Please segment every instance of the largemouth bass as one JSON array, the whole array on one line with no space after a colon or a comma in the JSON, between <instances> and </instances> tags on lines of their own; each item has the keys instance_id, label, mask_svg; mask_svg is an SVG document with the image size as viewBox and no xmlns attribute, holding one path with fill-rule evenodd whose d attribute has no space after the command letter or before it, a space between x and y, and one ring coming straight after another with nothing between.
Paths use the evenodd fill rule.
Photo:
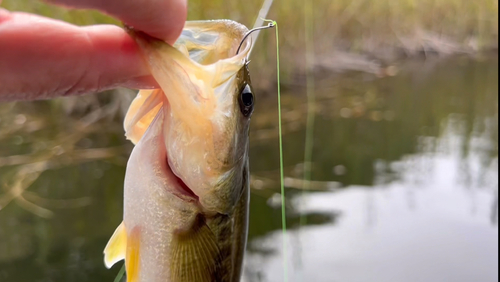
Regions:
<instances>
[{"instance_id":1,"label":"largemouth bass","mask_svg":"<svg viewBox=\"0 0 500 282\"><path fill-rule=\"evenodd\" d=\"M202 22L187 22L184 31L174 47L139 32L129 31L142 49L152 74L162 89L140 91L130 107L124 123L127 138L136 144L127 165L124 188L124 217L105 249L105 263L108 268L121 259L125 259L127 282L240 282L243 257L247 239L249 192L248 138L250 117L252 113L254 101L248 70L248 55L252 44L250 39L244 40L238 55L237 50L248 29L233 21L219 20Z\"/></svg>"}]
</instances>

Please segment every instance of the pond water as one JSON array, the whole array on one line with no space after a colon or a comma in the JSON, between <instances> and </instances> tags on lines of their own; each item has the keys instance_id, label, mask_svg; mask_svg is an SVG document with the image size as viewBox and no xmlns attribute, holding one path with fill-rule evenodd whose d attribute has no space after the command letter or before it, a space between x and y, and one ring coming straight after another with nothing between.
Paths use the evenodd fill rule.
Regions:
<instances>
[{"instance_id":1,"label":"pond water","mask_svg":"<svg viewBox=\"0 0 500 282\"><path fill-rule=\"evenodd\" d=\"M245 264L244 282L286 281L344 282L413 281L498 282L498 57L473 59L459 58L404 63L397 75L383 78L361 73L317 75L311 182L303 182L307 104L304 86L299 83L285 83L283 95L284 155L287 196L288 231L284 235L281 229L281 208L279 198L279 161L276 98L257 97L257 107L252 120L251 143L252 190L249 243ZM132 147L122 137L121 114L130 101L129 94L115 100L112 94L46 102L2 104L0 110L0 281L16 282L39 281L113 281L121 265L108 270L103 265L103 248L122 217L123 180L126 161Z\"/></svg>"}]
</instances>

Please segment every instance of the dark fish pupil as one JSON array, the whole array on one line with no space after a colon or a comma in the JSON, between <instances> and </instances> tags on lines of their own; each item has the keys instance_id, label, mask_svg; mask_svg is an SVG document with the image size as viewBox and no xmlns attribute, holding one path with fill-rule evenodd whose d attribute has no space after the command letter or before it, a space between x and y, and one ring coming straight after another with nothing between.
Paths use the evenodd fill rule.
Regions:
<instances>
[{"instance_id":1,"label":"dark fish pupil","mask_svg":"<svg viewBox=\"0 0 500 282\"><path fill-rule=\"evenodd\" d=\"M247 92L245 90L242 94L242 101L245 106L251 106L253 103L253 94L251 92Z\"/></svg>"},{"instance_id":2,"label":"dark fish pupil","mask_svg":"<svg viewBox=\"0 0 500 282\"><path fill-rule=\"evenodd\" d=\"M253 111L254 97L250 87L247 83L244 88L241 91L239 100L239 104L241 112L245 117L249 117Z\"/></svg>"}]
</instances>

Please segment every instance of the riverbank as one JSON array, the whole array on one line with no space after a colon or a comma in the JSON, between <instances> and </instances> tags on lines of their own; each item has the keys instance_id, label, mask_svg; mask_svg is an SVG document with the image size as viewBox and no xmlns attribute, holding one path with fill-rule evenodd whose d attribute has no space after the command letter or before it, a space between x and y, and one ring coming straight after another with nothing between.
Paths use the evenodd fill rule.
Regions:
<instances>
[{"instance_id":1,"label":"riverbank","mask_svg":"<svg viewBox=\"0 0 500 282\"><path fill-rule=\"evenodd\" d=\"M300 1L289 1L282 7L274 6L269 17L277 20L280 25L280 47L282 67L282 82L304 79L307 66L317 73L359 71L369 73L380 77L396 75L398 69L405 61L418 59L433 60L445 57L456 56L480 57L498 54L498 1L489 0L471 1L453 0L433 1L429 0L419 1L405 0L399 1L383 0L374 2L365 0L340 1L314 0L312 16L308 16L313 22L306 22L306 14L305 4ZM259 69L257 77L260 81L273 75L261 71L274 67L269 65L275 58L274 33L264 31L256 46L253 60L254 68ZM312 65L306 66L306 26L312 26L313 56ZM264 85L263 90L271 86Z\"/></svg>"}]
</instances>

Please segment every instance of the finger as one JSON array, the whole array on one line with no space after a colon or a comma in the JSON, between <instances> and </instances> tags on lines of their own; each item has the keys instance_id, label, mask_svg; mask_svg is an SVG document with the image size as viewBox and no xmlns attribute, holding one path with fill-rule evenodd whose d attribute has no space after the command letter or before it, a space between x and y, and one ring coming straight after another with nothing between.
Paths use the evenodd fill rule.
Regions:
<instances>
[{"instance_id":1,"label":"finger","mask_svg":"<svg viewBox=\"0 0 500 282\"><path fill-rule=\"evenodd\" d=\"M128 25L133 27L138 30L143 31L154 37L162 39L171 44L173 44L182 31L187 15L187 0L108 0L104 1L100 0L46 0L53 3L64 4L76 8L89 8L98 9L108 14L118 18Z\"/></svg>"},{"instance_id":2,"label":"finger","mask_svg":"<svg viewBox=\"0 0 500 282\"><path fill-rule=\"evenodd\" d=\"M109 25L86 27L77 27L63 22L24 13L11 13L0 8L0 99L4 100L27 99L40 99L93 92L124 86L135 88L149 88L157 86L150 74L135 42L121 28Z\"/></svg>"}]
</instances>

